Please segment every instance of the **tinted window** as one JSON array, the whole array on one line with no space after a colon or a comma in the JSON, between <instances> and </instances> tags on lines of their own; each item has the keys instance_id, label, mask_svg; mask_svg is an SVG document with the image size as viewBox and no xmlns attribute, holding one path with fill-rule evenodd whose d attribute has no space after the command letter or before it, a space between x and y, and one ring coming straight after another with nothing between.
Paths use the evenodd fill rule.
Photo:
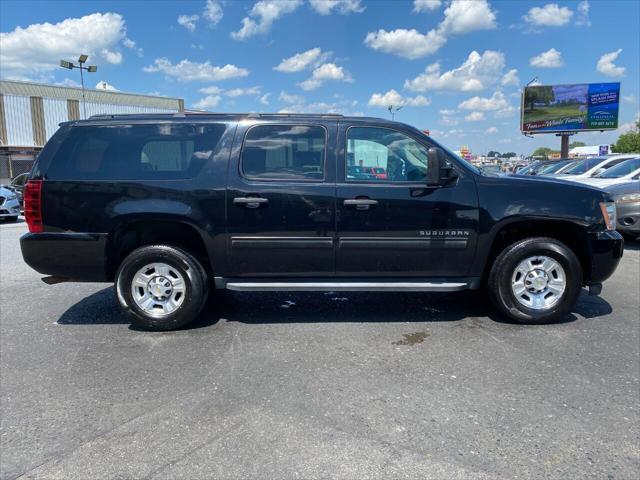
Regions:
<instances>
[{"instance_id":1,"label":"tinted window","mask_svg":"<svg viewBox=\"0 0 640 480\"><path fill-rule=\"evenodd\" d=\"M427 149L406 135L390 129L371 127L351 127L347 132L346 179L350 181L391 182L420 182L426 179L427 163Z\"/></svg>"},{"instance_id":2,"label":"tinted window","mask_svg":"<svg viewBox=\"0 0 640 480\"><path fill-rule=\"evenodd\" d=\"M597 176L599 178L619 178L631 173L640 168L640 158L626 160L615 166L606 170Z\"/></svg>"},{"instance_id":3,"label":"tinted window","mask_svg":"<svg viewBox=\"0 0 640 480\"><path fill-rule=\"evenodd\" d=\"M246 135L242 153L241 168L243 175L248 178L263 180L323 180L324 174L325 128L318 126L290 125L259 125L249 129Z\"/></svg>"},{"instance_id":4,"label":"tinted window","mask_svg":"<svg viewBox=\"0 0 640 480\"><path fill-rule=\"evenodd\" d=\"M144 125L85 126L72 128L53 157L46 178L64 180L161 180L193 178L212 155L225 129L225 125L213 124L164 124Z\"/></svg>"}]
</instances>

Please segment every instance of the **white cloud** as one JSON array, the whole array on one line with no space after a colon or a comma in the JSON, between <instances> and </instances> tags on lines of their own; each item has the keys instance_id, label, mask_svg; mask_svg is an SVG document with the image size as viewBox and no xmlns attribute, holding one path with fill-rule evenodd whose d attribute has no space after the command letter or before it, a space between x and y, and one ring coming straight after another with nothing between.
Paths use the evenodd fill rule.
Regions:
<instances>
[{"instance_id":1,"label":"white cloud","mask_svg":"<svg viewBox=\"0 0 640 480\"><path fill-rule=\"evenodd\" d=\"M214 0L207 0L205 7L202 14L203 18L212 26L216 25L223 17L223 11L221 6L219 2Z\"/></svg>"},{"instance_id":2,"label":"white cloud","mask_svg":"<svg viewBox=\"0 0 640 480\"><path fill-rule=\"evenodd\" d=\"M77 88L81 87L81 84L76 81L71 79L67 77L63 79L63 80L59 82L55 82L54 85Z\"/></svg>"},{"instance_id":3,"label":"white cloud","mask_svg":"<svg viewBox=\"0 0 640 480\"><path fill-rule=\"evenodd\" d=\"M350 75L343 67L335 65L334 63L326 63L314 69L311 77L304 81L298 84L302 89L308 91L317 89L327 81L336 81L351 82L353 81Z\"/></svg>"},{"instance_id":4,"label":"white cloud","mask_svg":"<svg viewBox=\"0 0 640 480\"><path fill-rule=\"evenodd\" d=\"M485 120L484 112L480 112L476 111L477 112L472 112L464 117L466 121L470 122L473 121L481 121Z\"/></svg>"},{"instance_id":5,"label":"white cloud","mask_svg":"<svg viewBox=\"0 0 640 480\"><path fill-rule=\"evenodd\" d=\"M449 71L441 72L439 62L427 66L424 72L414 79L405 81L405 87L413 91L423 92L429 90L476 91L482 90L499 81L505 64L504 53L488 50L481 54L473 50L461 66Z\"/></svg>"},{"instance_id":6,"label":"white cloud","mask_svg":"<svg viewBox=\"0 0 640 480\"><path fill-rule=\"evenodd\" d=\"M449 6L444 11L445 18L438 28L445 34L465 34L474 31L492 29L496 28L496 16L486 0L453 0Z\"/></svg>"},{"instance_id":7,"label":"white cloud","mask_svg":"<svg viewBox=\"0 0 640 480\"><path fill-rule=\"evenodd\" d=\"M490 98L486 98L475 96L460 103L458 107L465 110L492 111L501 110L507 108L509 104L503 93L500 91L496 91Z\"/></svg>"},{"instance_id":8,"label":"white cloud","mask_svg":"<svg viewBox=\"0 0 640 480\"><path fill-rule=\"evenodd\" d=\"M622 49L615 50L617 51L607 53L601 56L597 63L597 71L607 76L616 77L620 77L624 76L626 71L625 67L616 66L614 62L618 57L622 51Z\"/></svg>"},{"instance_id":9,"label":"white cloud","mask_svg":"<svg viewBox=\"0 0 640 480\"><path fill-rule=\"evenodd\" d=\"M180 15L177 19L177 23L182 26L188 30L192 32L196 30L196 23L199 19L199 15L195 14L193 15Z\"/></svg>"},{"instance_id":10,"label":"white cloud","mask_svg":"<svg viewBox=\"0 0 640 480\"><path fill-rule=\"evenodd\" d=\"M360 13L364 11L365 7L361 5L361 0L309 0L311 8L321 15L330 15L334 9L339 13L345 15L351 13Z\"/></svg>"},{"instance_id":11,"label":"white cloud","mask_svg":"<svg viewBox=\"0 0 640 480\"><path fill-rule=\"evenodd\" d=\"M409 30L405 29L398 29L391 31L381 29L376 32L369 32L366 37L364 43L372 49L393 54L410 59L417 59L433 53L440 49L446 42L446 38L435 30L431 30L425 36L414 29Z\"/></svg>"},{"instance_id":12,"label":"white cloud","mask_svg":"<svg viewBox=\"0 0 640 480\"><path fill-rule=\"evenodd\" d=\"M337 113L345 115L358 116L362 116L364 113L357 111L353 111L353 107L357 106L357 101L342 100L344 101L331 103L325 102L316 102L307 104L303 102L298 104L291 104L284 108L279 110L279 113Z\"/></svg>"},{"instance_id":13,"label":"white cloud","mask_svg":"<svg viewBox=\"0 0 640 480\"><path fill-rule=\"evenodd\" d=\"M261 104L265 105L269 105L269 98L271 94L272 93L267 93L263 95L262 95L259 100Z\"/></svg>"},{"instance_id":14,"label":"white cloud","mask_svg":"<svg viewBox=\"0 0 640 480\"><path fill-rule=\"evenodd\" d=\"M503 76L500 83L504 86L516 86L518 85L520 81L518 75L517 76L518 70L516 69L511 69Z\"/></svg>"},{"instance_id":15,"label":"white cloud","mask_svg":"<svg viewBox=\"0 0 640 480\"><path fill-rule=\"evenodd\" d=\"M290 104L300 104L305 102L305 100L302 96L286 93L288 92L282 91L281 91L278 98L279 101Z\"/></svg>"},{"instance_id":16,"label":"white cloud","mask_svg":"<svg viewBox=\"0 0 640 480\"><path fill-rule=\"evenodd\" d=\"M571 19L573 12L567 7L561 7L557 4L554 3L548 4L543 7L532 7L523 18L529 24L537 26L562 26L567 24Z\"/></svg>"},{"instance_id":17,"label":"white cloud","mask_svg":"<svg viewBox=\"0 0 640 480\"><path fill-rule=\"evenodd\" d=\"M199 92L204 94L211 95L215 95L219 94L224 90L219 87L214 85L213 85L211 86L210 86L199 89Z\"/></svg>"},{"instance_id":18,"label":"white cloud","mask_svg":"<svg viewBox=\"0 0 640 480\"><path fill-rule=\"evenodd\" d=\"M199 100L192 105L195 109L201 110L205 110L210 109L215 107L220 103L221 97L217 95L209 95Z\"/></svg>"},{"instance_id":19,"label":"white cloud","mask_svg":"<svg viewBox=\"0 0 640 480\"><path fill-rule=\"evenodd\" d=\"M103 80L101 80L96 84L95 89L101 90L114 91L120 91L112 85L107 82Z\"/></svg>"},{"instance_id":20,"label":"white cloud","mask_svg":"<svg viewBox=\"0 0 640 480\"><path fill-rule=\"evenodd\" d=\"M222 67L212 65L209 61L202 63L195 62L185 59L174 65L166 58L159 58L154 60L154 64L144 67L143 70L149 73L158 72L162 72L168 77L173 78L181 82L202 81L217 81L232 78L244 77L248 75L248 70L229 64Z\"/></svg>"},{"instance_id":21,"label":"white cloud","mask_svg":"<svg viewBox=\"0 0 640 480\"><path fill-rule=\"evenodd\" d=\"M455 118L453 118L449 116L444 116L439 119L439 123L442 125L449 126L456 126L459 124L459 120Z\"/></svg>"},{"instance_id":22,"label":"white cloud","mask_svg":"<svg viewBox=\"0 0 640 480\"><path fill-rule=\"evenodd\" d=\"M534 67L545 68L557 68L563 66L563 61L560 52L554 48L551 48L549 51L543 52L537 56L531 58L529 64Z\"/></svg>"},{"instance_id":23,"label":"white cloud","mask_svg":"<svg viewBox=\"0 0 640 480\"><path fill-rule=\"evenodd\" d=\"M457 113L458 113L458 111L454 109L440 109L439 112L442 115L453 115Z\"/></svg>"},{"instance_id":24,"label":"white cloud","mask_svg":"<svg viewBox=\"0 0 640 480\"><path fill-rule=\"evenodd\" d=\"M223 93L226 96L234 98L242 96L257 95L261 94L261 86L253 86L255 87L241 88L236 88L227 90Z\"/></svg>"},{"instance_id":25,"label":"white cloud","mask_svg":"<svg viewBox=\"0 0 640 480\"><path fill-rule=\"evenodd\" d=\"M376 32L369 32L365 38L364 43L372 49L412 59L420 58L438 51L447 41L447 35L465 34L473 31L491 29L496 28L495 14L486 0L452 0L444 12L444 18L437 27L424 34L414 29L398 29L391 31L380 29Z\"/></svg>"},{"instance_id":26,"label":"white cloud","mask_svg":"<svg viewBox=\"0 0 640 480\"><path fill-rule=\"evenodd\" d=\"M319 48L314 48L304 52L296 54L291 57L282 60L280 64L273 68L275 70L288 73L298 72L312 66L318 66L322 63L330 58L331 54L330 52L324 52Z\"/></svg>"},{"instance_id":27,"label":"white cloud","mask_svg":"<svg viewBox=\"0 0 640 480\"><path fill-rule=\"evenodd\" d=\"M301 4L302 0L262 0L254 4L247 17L242 18L242 27L236 32L231 33L232 38L239 40L245 40L255 35L267 33L271 28L274 22L284 15L295 11Z\"/></svg>"},{"instance_id":28,"label":"white cloud","mask_svg":"<svg viewBox=\"0 0 640 480\"><path fill-rule=\"evenodd\" d=\"M141 47L137 47L137 46L136 42L127 37L125 37L122 43L124 47L128 48L129 49L135 51L138 56L141 57L143 56L143 50Z\"/></svg>"},{"instance_id":29,"label":"white cloud","mask_svg":"<svg viewBox=\"0 0 640 480\"><path fill-rule=\"evenodd\" d=\"M485 131L486 134L494 134L498 132L498 131L497 127L493 126L488 128Z\"/></svg>"},{"instance_id":30,"label":"white cloud","mask_svg":"<svg viewBox=\"0 0 640 480\"><path fill-rule=\"evenodd\" d=\"M403 106L425 106L430 104L430 100L427 98L421 95L414 97L404 97L395 90L393 89L383 94L378 93L374 93L371 97L368 103L369 106L373 106L387 108L390 106L398 107Z\"/></svg>"},{"instance_id":31,"label":"white cloud","mask_svg":"<svg viewBox=\"0 0 640 480\"><path fill-rule=\"evenodd\" d=\"M576 25L581 26L590 26L591 22L589 16L590 6L588 0L584 0L578 4L577 9L578 15L576 21Z\"/></svg>"},{"instance_id":32,"label":"white cloud","mask_svg":"<svg viewBox=\"0 0 640 480\"><path fill-rule=\"evenodd\" d=\"M635 95L625 95L627 96L622 96L622 99L627 102L630 103L636 103L637 99Z\"/></svg>"},{"instance_id":33,"label":"white cloud","mask_svg":"<svg viewBox=\"0 0 640 480\"><path fill-rule=\"evenodd\" d=\"M95 13L79 18L68 18L56 24L47 23L33 24L25 28L17 27L12 31L0 33L0 69L3 77L16 76L26 77L51 72L59 68L60 59L75 61L80 53L88 54L92 62L103 60L109 63L120 63L122 58L117 49L126 36L125 21L121 15L114 13Z\"/></svg>"},{"instance_id":34,"label":"white cloud","mask_svg":"<svg viewBox=\"0 0 640 480\"><path fill-rule=\"evenodd\" d=\"M440 8L442 4L442 0L414 0L413 3L414 5L413 12L418 13L436 10Z\"/></svg>"}]
</instances>

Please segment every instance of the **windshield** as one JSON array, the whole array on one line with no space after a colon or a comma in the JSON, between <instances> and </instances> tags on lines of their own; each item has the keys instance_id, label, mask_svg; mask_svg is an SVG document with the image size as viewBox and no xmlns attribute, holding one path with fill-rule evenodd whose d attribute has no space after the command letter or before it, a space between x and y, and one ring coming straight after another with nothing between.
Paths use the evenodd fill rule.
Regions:
<instances>
[{"instance_id":1,"label":"windshield","mask_svg":"<svg viewBox=\"0 0 640 480\"><path fill-rule=\"evenodd\" d=\"M516 173L516 174L520 175L524 175L528 174L528 172L532 170L533 164L532 164L518 170Z\"/></svg>"},{"instance_id":2,"label":"windshield","mask_svg":"<svg viewBox=\"0 0 640 480\"><path fill-rule=\"evenodd\" d=\"M540 170L538 172L539 175L552 174L557 172L564 167L575 162L569 161L563 161L555 163L548 165L547 165Z\"/></svg>"},{"instance_id":3,"label":"windshield","mask_svg":"<svg viewBox=\"0 0 640 480\"><path fill-rule=\"evenodd\" d=\"M639 158L629 159L612 167L608 169L596 176L596 178L620 178L626 175L631 173L640 168L640 156Z\"/></svg>"},{"instance_id":4,"label":"windshield","mask_svg":"<svg viewBox=\"0 0 640 480\"><path fill-rule=\"evenodd\" d=\"M586 172L598 164L602 160L598 158L591 158L591 159L578 160L575 164L563 170L561 173L565 175L575 175L582 174Z\"/></svg>"}]
</instances>

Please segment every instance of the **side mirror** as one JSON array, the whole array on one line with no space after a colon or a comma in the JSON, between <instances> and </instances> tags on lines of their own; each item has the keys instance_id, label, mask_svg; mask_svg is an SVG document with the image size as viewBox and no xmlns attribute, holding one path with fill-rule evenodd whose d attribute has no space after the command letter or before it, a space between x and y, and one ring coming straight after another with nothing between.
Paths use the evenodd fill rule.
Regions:
<instances>
[{"instance_id":1,"label":"side mirror","mask_svg":"<svg viewBox=\"0 0 640 480\"><path fill-rule=\"evenodd\" d=\"M428 187L436 187L446 185L450 180L456 176L455 173L451 167L447 165L444 153L442 149L436 147L432 147L428 149L427 176L426 181Z\"/></svg>"}]
</instances>

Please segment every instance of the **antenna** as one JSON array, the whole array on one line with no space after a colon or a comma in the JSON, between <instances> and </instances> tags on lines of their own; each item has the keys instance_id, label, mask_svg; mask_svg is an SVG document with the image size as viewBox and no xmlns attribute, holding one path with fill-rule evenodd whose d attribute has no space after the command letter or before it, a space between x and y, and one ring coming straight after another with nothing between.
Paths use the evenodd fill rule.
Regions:
<instances>
[{"instance_id":1,"label":"antenna","mask_svg":"<svg viewBox=\"0 0 640 480\"><path fill-rule=\"evenodd\" d=\"M402 104L401 106L394 107L393 105L389 105L388 107L388 111L389 111L392 117L392 122L395 118L395 114L403 108Z\"/></svg>"}]
</instances>

